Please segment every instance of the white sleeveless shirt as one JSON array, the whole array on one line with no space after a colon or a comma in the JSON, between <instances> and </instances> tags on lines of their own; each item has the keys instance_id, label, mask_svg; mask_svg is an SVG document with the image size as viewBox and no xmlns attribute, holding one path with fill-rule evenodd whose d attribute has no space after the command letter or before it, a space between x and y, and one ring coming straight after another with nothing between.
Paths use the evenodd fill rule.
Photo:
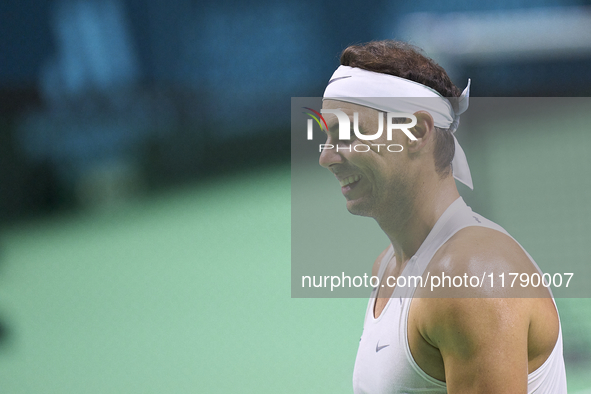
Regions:
<instances>
[{"instance_id":1,"label":"white sleeveless shirt","mask_svg":"<svg viewBox=\"0 0 591 394\"><path fill-rule=\"evenodd\" d=\"M417 393L442 394L447 393L446 383L438 380L425 373L414 360L409 348L407 332L409 310L415 288L409 287L404 288L396 286L392 295L379 317L374 319L374 306L377 288L373 289L367 308L362 336L360 340L353 376L354 394L404 394ZM437 250L452 236L461 229L471 226L481 226L497 230L509 235L502 227L473 212L460 197L452 203L439 219L417 252L407 264L400 276L421 276ZM528 375L528 394L567 394L565 369L563 355L561 328L559 324L559 333L557 341L551 354L541 367ZM387 265L394 253L391 245L381 262L378 275L381 281ZM537 267L530 255L525 252L532 262Z\"/></svg>"}]
</instances>

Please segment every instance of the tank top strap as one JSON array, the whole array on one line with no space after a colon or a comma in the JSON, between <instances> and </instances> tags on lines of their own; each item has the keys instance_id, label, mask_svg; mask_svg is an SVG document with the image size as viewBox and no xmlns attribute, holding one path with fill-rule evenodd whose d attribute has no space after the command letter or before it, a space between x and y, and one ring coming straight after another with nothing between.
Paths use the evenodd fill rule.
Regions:
<instances>
[{"instance_id":1,"label":"tank top strap","mask_svg":"<svg viewBox=\"0 0 591 394\"><path fill-rule=\"evenodd\" d=\"M415 255L416 259L415 267L413 267L413 274L418 274L422 275L432 258L442 245L446 243L449 239L459 231L467 227L476 226L491 228L502 232L509 235L502 227L474 212L464 201L462 197L458 197L440 217L425 240L421 245Z\"/></svg>"}]
</instances>

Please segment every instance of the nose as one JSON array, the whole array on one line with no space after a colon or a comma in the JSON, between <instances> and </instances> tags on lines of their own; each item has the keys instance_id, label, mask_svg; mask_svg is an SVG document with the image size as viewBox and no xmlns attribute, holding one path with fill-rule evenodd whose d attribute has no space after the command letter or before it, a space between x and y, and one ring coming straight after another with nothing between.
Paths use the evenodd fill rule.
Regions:
<instances>
[{"instance_id":1,"label":"nose","mask_svg":"<svg viewBox=\"0 0 591 394\"><path fill-rule=\"evenodd\" d=\"M337 144L328 144L328 140L327 143L320 146L322 150L319 159L319 164L324 167L328 169L331 165L338 164L342 164L344 161L344 159L340 152L337 152Z\"/></svg>"}]
</instances>

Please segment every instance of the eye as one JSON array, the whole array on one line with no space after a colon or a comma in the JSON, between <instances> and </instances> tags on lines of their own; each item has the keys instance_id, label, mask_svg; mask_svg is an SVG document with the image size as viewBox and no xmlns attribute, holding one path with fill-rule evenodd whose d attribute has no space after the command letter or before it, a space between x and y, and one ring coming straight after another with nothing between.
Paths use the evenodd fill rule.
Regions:
<instances>
[{"instance_id":1,"label":"eye","mask_svg":"<svg viewBox=\"0 0 591 394\"><path fill-rule=\"evenodd\" d=\"M350 145L353 141L354 140L353 135L352 135L351 139L339 139L338 142L344 145Z\"/></svg>"}]
</instances>

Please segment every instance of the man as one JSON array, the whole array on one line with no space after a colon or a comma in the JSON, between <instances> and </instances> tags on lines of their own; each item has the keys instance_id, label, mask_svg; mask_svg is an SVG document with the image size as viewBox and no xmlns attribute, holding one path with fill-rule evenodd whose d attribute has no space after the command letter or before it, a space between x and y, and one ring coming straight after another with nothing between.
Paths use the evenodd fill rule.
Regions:
<instances>
[{"instance_id":1,"label":"man","mask_svg":"<svg viewBox=\"0 0 591 394\"><path fill-rule=\"evenodd\" d=\"M544 286L519 295L495 282L501 273L523 273L529 276L540 272L535 263L516 241L500 227L472 211L459 196L454 177L472 187L467 161L453 134L459 123L459 114L466 110L468 103L468 88L462 93L452 83L444 70L416 48L401 42L383 41L348 47L341 56L341 65L329 82L324 95L323 113L328 125L326 144L340 149L322 149L320 164L330 170L339 181L349 211L354 214L373 217L392 243L375 261L372 274L381 278L370 299L356 361L353 380L355 393L537 393L566 394L566 384L559 317L551 295ZM490 278L483 287L463 286L455 292L450 281L433 291L428 287L395 286L395 279L421 276L482 277ZM383 113L396 112L414 116L416 124L405 132L403 127L372 140L375 131L391 127ZM357 133L351 133L351 140L339 140L339 112L347 115L354 126L357 112ZM393 144L400 147L394 151L383 148Z\"/></svg>"}]
</instances>

